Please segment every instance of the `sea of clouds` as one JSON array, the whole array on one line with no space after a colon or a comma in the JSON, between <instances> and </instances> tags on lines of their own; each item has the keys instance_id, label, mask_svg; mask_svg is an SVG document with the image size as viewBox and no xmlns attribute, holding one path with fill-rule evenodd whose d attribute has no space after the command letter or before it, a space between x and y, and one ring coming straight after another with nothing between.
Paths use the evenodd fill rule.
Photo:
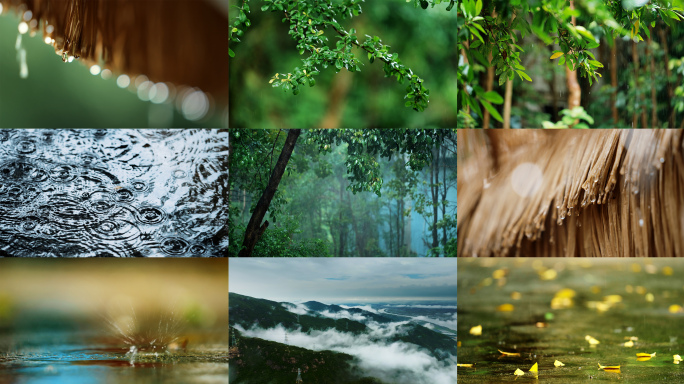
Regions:
<instances>
[{"instance_id":1,"label":"sea of clouds","mask_svg":"<svg viewBox=\"0 0 684 384\"><path fill-rule=\"evenodd\" d=\"M255 337L284 344L286 332L289 344L312 350L330 350L351 355L356 358L356 367L363 376L374 376L388 383L407 384L451 384L456 382L456 356L441 361L432 356L427 350L411 343L391 341L388 339L407 331L409 327L404 327L409 321L382 324L372 321L366 323L369 329L366 334L356 335L331 329L320 331L315 330L305 333L300 330L287 330L281 324L274 328L264 329L256 327L245 329L239 325L235 327L244 335L250 337Z\"/></svg>"}]
</instances>

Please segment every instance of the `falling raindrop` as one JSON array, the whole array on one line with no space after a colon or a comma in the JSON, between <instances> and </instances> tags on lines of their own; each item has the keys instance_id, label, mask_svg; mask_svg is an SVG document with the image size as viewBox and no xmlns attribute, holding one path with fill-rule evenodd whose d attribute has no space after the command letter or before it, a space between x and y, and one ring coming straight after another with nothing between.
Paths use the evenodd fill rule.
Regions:
<instances>
[{"instance_id":1,"label":"falling raindrop","mask_svg":"<svg viewBox=\"0 0 684 384\"><path fill-rule=\"evenodd\" d=\"M23 45L22 36L22 29L20 24L19 34L16 41L15 46L16 51L17 49L17 59L19 63L20 69L20 78L25 79L28 77L28 68L26 60L26 51ZM25 27L28 28L28 26ZM21 23L24 24L26 23Z\"/></svg>"}]
</instances>

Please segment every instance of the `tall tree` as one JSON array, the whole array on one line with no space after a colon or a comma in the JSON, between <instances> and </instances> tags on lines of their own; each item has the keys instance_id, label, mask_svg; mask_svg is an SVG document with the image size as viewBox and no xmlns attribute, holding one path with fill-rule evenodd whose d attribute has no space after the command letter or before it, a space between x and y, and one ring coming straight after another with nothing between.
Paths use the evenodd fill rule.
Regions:
<instances>
[{"instance_id":1,"label":"tall tree","mask_svg":"<svg viewBox=\"0 0 684 384\"><path fill-rule=\"evenodd\" d=\"M257 242L269 225L269 221L262 222L267 211L276 192L296 144L297 140L301 133L301 129L290 129L288 133L284 146L274 168L268 183L255 208L246 229L243 243L243 247L237 255L241 257L251 256Z\"/></svg>"}]
</instances>

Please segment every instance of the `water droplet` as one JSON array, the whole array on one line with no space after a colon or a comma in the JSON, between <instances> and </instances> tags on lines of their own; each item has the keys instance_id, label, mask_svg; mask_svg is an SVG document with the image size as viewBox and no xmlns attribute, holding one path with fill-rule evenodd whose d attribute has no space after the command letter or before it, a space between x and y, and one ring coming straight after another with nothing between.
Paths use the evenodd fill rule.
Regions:
<instances>
[{"instance_id":1,"label":"water droplet","mask_svg":"<svg viewBox=\"0 0 684 384\"><path fill-rule=\"evenodd\" d=\"M644 221L643 219L639 219L639 226L642 227L643 227Z\"/></svg>"},{"instance_id":2,"label":"water droplet","mask_svg":"<svg viewBox=\"0 0 684 384\"><path fill-rule=\"evenodd\" d=\"M101 67L98 65L94 65L90 67L90 72L92 75L96 75L100 74L101 70Z\"/></svg>"},{"instance_id":3,"label":"water droplet","mask_svg":"<svg viewBox=\"0 0 684 384\"><path fill-rule=\"evenodd\" d=\"M660 159L661 164L662 163L666 162L665 161L665 160L662 156Z\"/></svg>"},{"instance_id":4,"label":"water droplet","mask_svg":"<svg viewBox=\"0 0 684 384\"><path fill-rule=\"evenodd\" d=\"M125 202L133 200L134 195L133 194L130 190L123 188L116 190L116 195L118 200L121 201Z\"/></svg>"},{"instance_id":5,"label":"water droplet","mask_svg":"<svg viewBox=\"0 0 684 384\"><path fill-rule=\"evenodd\" d=\"M173 177L177 179L186 177L186 172L182 170L175 170L173 173Z\"/></svg>"},{"instance_id":6,"label":"water droplet","mask_svg":"<svg viewBox=\"0 0 684 384\"><path fill-rule=\"evenodd\" d=\"M185 254L188 248L188 242L183 239L173 237L175 238L167 238L161 241L161 248L163 252L167 254L176 256L177 255L181 255Z\"/></svg>"},{"instance_id":7,"label":"water droplet","mask_svg":"<svg viewBox=\"0 0 684 384\"><path fill-rule=\"evenodd\" d=\"M30 231L36 228L38 224L38 218L29 216L22 219L21 226L22 229L26 231Z\"/></svg>"},{"instance_id":8,"label":"water droplet","mask_svg":"<svg viewBox=\"0 0 684 384\"><path fill-rule=\"evenodd\" d=\"M22 154L27 154L32 153L36 151L36 144L33 142L28 140L24 140L19 142L16 147L17 152L21 153Z\"/></svg>"},{"instance_id":9,"label":"water droplet","mask_svg":"<svg viewBox=\"0 0 684 384\"><path fill-rule=\"evenodd\" d=\"M75 175L72 167L68 165L61 165L55 167L50 170L50 178L55 181L60 182L65 182L73 180L75 177Z\"/></svg>"},{"instance_id":10,"label":"water droplet","mask_svg":"<svg viewBox=\"0 0 684 384\"><path fill-rule=\"evenodd\" d=\"M145 224L157 224L161 222L165 219L165 212L159 208L153 207L141 207L137 213L137 217L139 221Z\"/></svg>"},{"instance_id":11,"label":"water droplet","mask_svg":"<svg viewBox=\"0 0 684 384\"><path fill-rule=\"evenodd\" d=\"M25 34L27 33L29 29L29 25L26 22L22 21L18 26L18 30L20 34Z\"/></svg>"},{"instance_id":12,"label":"water droplet","mask_svg":"<svg viewBox=\"0 0 684 384\"><path fill-rule=\"evenodd\" d=\"M193 255L201 255L205 253L206 249L204 246L198 245L193 245L190 249L190 253Z\"/></svg>"}]
</instances>

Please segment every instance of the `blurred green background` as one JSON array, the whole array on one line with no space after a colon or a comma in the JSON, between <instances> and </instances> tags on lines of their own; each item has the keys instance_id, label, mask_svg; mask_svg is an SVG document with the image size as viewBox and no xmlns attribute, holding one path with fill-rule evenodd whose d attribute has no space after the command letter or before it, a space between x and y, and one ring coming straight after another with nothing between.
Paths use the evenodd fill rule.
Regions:
<instances>
[{"instance_id":1,"label":"blurred green background","mask_svg":"<svg viewBox=\"0 0 684 384\"><path fill-rule=\"evenodd\" d=\"M144 128L227 127L227 118L223 107L217 108L205 118L198 121L187 120L171 103L155 104L139 99L136 93L118 87L116 82L117 74L106 80L99 75L95 76L89 72L89 68L76 60L71 63L64 63L51 46L44 43L41 33L29 38L29 33L22 36L29 72L28 78L20 79L20 67L15 46L18 34L19 16L5 8L0 15L0 127L25 128Z\"/></svg>"},{"instance_id":2,"label":"blurred green background","mask_svg":"<svg viewBox=\"0 0 684 384\"><path fill-rule=\"evenodd\" d=\"M269 81L275 73L291 72L305 56L300 56L289 34L289 24L281 22L282 14L260 11L262 1L251 4L251 25L241 38L241 43L230 45L236 56L230 60L230 128L319 128L334 98L342 96L336 105L341 109L338 128L394 128L398 127L419 128L443 128L456 126L456 72L457 57L454 24L456 13L446 10L446 3L424 10L402 0L375 0L362 3L363 14L348 20L337 20L346 28L356 28L360 40L366 35L379 36L384 44L390 45L390 52L397 52L402 63L424 79L425 87L430 90L430 103L422 114L404 106L405 89L408 83L400 84L393 78L385 78L382 62L369 63L366 53L356 48L352 50L363 63L360 72L350 73L344 69L336 74L334 68L321 69L314 87L303 87L299 95L271 87ZM331 48L338 40L331 31L326 31ZM237 0L230 0L230 12L234 12Z\"/></svg>"}]
</instances>

